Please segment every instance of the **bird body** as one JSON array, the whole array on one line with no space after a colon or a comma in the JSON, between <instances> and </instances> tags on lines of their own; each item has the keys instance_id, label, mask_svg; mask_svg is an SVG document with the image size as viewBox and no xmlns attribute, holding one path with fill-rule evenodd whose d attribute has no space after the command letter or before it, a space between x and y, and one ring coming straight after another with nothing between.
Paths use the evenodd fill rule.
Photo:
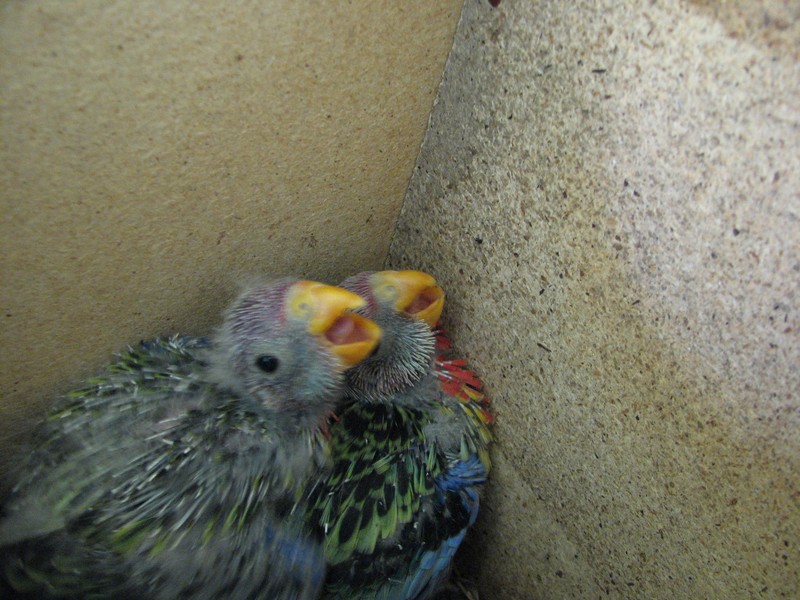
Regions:
<instances>
[{"instance_id":1,"label":"bird body","mask_svg":"<svg viewBox=\"0 0 800 600\"><path fill-rule=\"evenodd\" d=\"M321 545L294 509L309 478L329 467L328 444L323 432L327 417L342 393L344 369L366 356L377 342L379 331L371 322L346 311L362 304L352 293L307 281L281 280L243 293L230 308L219 331L211 340L181 336L144 343L120 355L105 371L62 399L48 415L11 497L4 503L0 529L0 565L12 589L35 597L260 598L314 598L325 576Z\"/></svg>"},{"instance_id":2,"label":"bird body","mask_svg":"<svg viewBox=\"0 0 800 600\"><path fill-rule=\"evenodd\" d=\"M430 597L448 577L453 555L478 514L480 488L489 469L488 448L491 420L478 378L470 373L463 362L453 358L443 331L432 331L443 306L443 293L430 276L417 272L360 273L341 285L361 295L367 302L362 312L382 327L382 342L377 351L347 373L347 398L331 431L333 473L315 483L310 492L310 521L323 531L328 568L324 598L397 599L421 599Z\"/></svg>"}]
</instances>

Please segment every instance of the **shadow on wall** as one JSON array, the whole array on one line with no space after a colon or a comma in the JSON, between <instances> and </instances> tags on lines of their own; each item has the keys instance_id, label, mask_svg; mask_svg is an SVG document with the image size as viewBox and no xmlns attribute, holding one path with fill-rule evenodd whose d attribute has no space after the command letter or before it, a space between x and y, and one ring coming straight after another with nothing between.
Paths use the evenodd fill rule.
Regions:
<instances>
[{"instance_id":1,"label":"shadow on wall","mask_svg":"<svg viewBox=\"0 0 800 600\"><path fill-rule=\"evenodd\" d=\"M792 61L729 37L712 20L677 5L667 8L607 2L601 7L589 2L568 13L546 4L467 4L388 259L391 268L412 265L432 272L449 294L444 319L456 343L485 380L498 418L494 469L479 521L459 562L461 576L478 579L482 595L498 598L590 597L618 593L625 597L723 597L741 594L793 595L797 590L799 552L792 533L800 524L797 490L800 471L797 320L798 218L793 212L798 186L798 75Z\"/></svg>"}]
</instances>

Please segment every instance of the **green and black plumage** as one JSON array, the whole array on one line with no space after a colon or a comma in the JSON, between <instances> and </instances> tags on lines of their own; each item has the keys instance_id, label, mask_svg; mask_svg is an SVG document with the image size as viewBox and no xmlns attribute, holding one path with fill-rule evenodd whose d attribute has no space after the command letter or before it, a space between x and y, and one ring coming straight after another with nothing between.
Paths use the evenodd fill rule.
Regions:
<instances>
[{"instance_id":1,"label":"green and black plumage","mask_svg":"<svg viewBox=\"0 0 800 600\"><path fill-rule=\"evenodd\" d=\"M328 572L323 598L350 599L414 599L428 597L446 576L452 556L477 512L477 486L485 480L485 469L471 452L462 461L460 449L470 447L472 435L466 433L459 400L449 397L440 380L436 357L436 338L428 323L404 310L417 305L436 283L424 273L361 273L341 284L368 300L363 313L380 324L384 336L377 352L347 373L347 398L331 431L331 449L334 459L333 474L317 482L310 490L310 521L323 532ZM408 285L413 293L404 294L403 285Z\"/></svg>"}]
</instances>

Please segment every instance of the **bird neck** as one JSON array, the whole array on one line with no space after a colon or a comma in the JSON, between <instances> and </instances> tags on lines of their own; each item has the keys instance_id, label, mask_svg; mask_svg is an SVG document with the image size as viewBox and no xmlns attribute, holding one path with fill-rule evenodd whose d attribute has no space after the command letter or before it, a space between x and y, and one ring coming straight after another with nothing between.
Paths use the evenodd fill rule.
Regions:
<instances>
[{"instance_id":1,"label":"bird neck","mask_svg":"<svg viewBox=\"0 0 800 600\"><path fill-rule=\"evenodd\" d=\"M414 408L421 408L435 399L436 381L434 365L435 339L426 323L400 314L380 315L376 319L384 332L380 347L375 354L347 373L346 395L353 399L370 403L396 404Z\"/></svg>"}]
</instances>

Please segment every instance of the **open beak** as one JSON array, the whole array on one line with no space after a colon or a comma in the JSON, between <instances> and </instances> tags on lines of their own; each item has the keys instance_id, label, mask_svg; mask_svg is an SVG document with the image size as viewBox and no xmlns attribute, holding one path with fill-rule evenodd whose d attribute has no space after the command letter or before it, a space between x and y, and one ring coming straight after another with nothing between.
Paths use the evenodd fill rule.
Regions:
<instances>
[{"instance_id":1,"label":"open beak","mask_svg":"<svg viewBox=\"0 0 800 600\"><path fill-rule=\"evenodd\" d=\"M382 333L380 327L374 322L360 315L347 311L334 321L330 328L326 331L325 336L332 345L332 351L337 354L344 364L345 368L349 368L357 364L372 354L380 341Z\"/></svg>"},{"instance_id":2,"label":"open beak","mask_svg":"<svg viewBox=\"0 0 800 600\"><path fill-rule=\"evenodd\" d=\"M356 294L340 288L315 282L304 281L298 283L301 287L293 301L298 310L309 310L308 331L313 335L324 337L331 344L331 349L341 360L345 369L349 368L362 361L372 353L381 339L381 328L369 319L351 312L365 306L365 300Z\"/></svg>"},{"instance_id":3,"label":"open beak","mask_svg":"<svg viewBox=\"0 0 800 600\"><path fill-rule=\"evenodd\" d=\"M437 284L433 277L421 271L409 270L402 271L385 271L377 274L383 283L392 285L398 290L398 294L395 308L409 315L424 320L432 329L440 318L444 303L445 293Z\"/></svg>"}]
</instances>

